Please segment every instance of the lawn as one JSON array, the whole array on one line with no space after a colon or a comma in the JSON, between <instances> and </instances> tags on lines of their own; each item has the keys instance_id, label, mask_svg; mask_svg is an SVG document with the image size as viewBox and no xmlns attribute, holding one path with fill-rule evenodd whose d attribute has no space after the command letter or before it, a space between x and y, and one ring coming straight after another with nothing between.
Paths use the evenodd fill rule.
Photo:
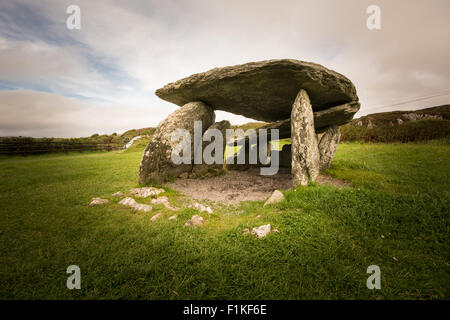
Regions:
<instances>
[{"instance_id":1,"label":"lawn","mask_svg":"<svg viewBox=\"0 0 450 320\"><path fill-rule=\"evenodd\" d=\"M176 220L166 220L172 213L159 204L149 213L136 213L118 205L111 193L136 187L142 148L116 152L0 158L0 299L309 299L448 299L450 286L449 205L449 172L450 148L448 144L433 142L424 144L372 144L342 143L328 174L353 183L353 188L340 189L330 186L314 185L284 192L288 201L264 208L262 202L247 202L235 207L213 205L214 214L202 214L208 222L200 228L184 228L183 223L197 212L187 208L180 210ZM242 229L261 225L270 223L281 231L260 240L242 233ZM375 264L381 268L381 290L370 290L366 288L367 266ZM66 289L67 267L73 263L81 268L81 290ZM171 203L180 207L186 206L189 200L172 190L166 190ZM112 201L108 204L93 208L86 206L92 197L106 197ZM163 218L152 223L149 218L156 213L163 213Z\"/></svg>"}]
</instances>

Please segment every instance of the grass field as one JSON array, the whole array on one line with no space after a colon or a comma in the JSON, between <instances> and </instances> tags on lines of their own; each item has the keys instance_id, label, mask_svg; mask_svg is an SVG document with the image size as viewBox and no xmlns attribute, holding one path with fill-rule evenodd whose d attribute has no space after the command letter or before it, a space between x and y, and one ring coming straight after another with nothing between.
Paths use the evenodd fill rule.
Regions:
<instances>
[{"instance_id":1,"label":"grass field","mask_svg":"<svg viewBox=\"0 0 450 320\"><path fill-rule=\"evenodd\" d=\"M286 192L287 202L263 208L263 202L243 203L237 207L215 206L213 215L202 214L208 222L200 228L185 228L182 224L196 212L187 208L179 211L177 220L166 220L173 213L157 205L150 213L135 213L118 205L110 194L120 190L126 192L137 185L137 176L142 148L118 152L0 158L0 298L5 299L119 299L384 299L448 299L450 286L449 205L449 172L450 148L446 143L433 142L424 144L368 144L342 143L328 174L353 183L353 188L338 189L334 187L313 185ZM258 226L269 222L281 231L260 240L242 234L242 228ZM73 264L81 267L81 290L67 290L66 285L66 268ZM366 286L366 268L374 264L381 268L381 290L368 290ZM170 189L166 193L173 205L184 206L188 200ZM87 206L91 197L109 197L111 204L91 208ZM164 213L164 218L152 223L149 218L158 212Z\"/></svg>"}]
</instances>

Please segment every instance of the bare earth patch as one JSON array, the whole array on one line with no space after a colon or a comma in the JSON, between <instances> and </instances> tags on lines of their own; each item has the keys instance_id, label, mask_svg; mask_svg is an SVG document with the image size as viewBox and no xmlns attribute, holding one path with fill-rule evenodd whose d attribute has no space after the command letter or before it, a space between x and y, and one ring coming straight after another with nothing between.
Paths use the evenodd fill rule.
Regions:
<instances>
[{"instance_id":1,"label":"bare earth patch","mask_svg":"<svg viewBox=\"0 0 450 320\"><path fill-rule=\"evenodd\" d=\"M193 178L176 180L175 182L167 183L166 186L197 200L207 200L225 203L236 204L242 201L263 201L270 197L274 190L283 190L292 189L292 176L289 169L284 168L280 168L278 174L270 176L261 176L259 168L253 168L245 171L241 171L229 170L226 175L195 179ZM348 186L349 184L343 181L335 179L331 177L322 175L316 180L320 184L325 183L340 187Z\"/></svg>"}]
</instances>

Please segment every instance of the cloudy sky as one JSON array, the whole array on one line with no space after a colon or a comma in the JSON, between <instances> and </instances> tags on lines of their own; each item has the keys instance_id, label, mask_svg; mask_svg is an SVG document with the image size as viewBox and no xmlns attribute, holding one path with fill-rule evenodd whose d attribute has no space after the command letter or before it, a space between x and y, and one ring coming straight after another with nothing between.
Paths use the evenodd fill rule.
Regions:
<instances>
[{"instance_id":1,"label":"cloudy sky","mask_svg":"<svg viewBox=\"0 0 450 320\"><path fill-rule=\"evenodd\" d=\"M339 0L271 0L108 0L0 0L0 136L18 135L40 137L69 137L86 136L96 133L120 133L128 129L155 126L177 107L156 97L154 91L167 83L192 74L218 67L268 59L287 58L316 62L345 75L355 83L362 106L357 116L377 112L414 109L444 104L450 102L450 1L446 0ZM381 30L368 30L366 9L371 3L381 7ZM66 28L67 7L74 4L81 8L81 30L70 30ZM217 111L217 120L227 119L234 123L243 123L249 119Z\"/></svg>"}]
</instances>

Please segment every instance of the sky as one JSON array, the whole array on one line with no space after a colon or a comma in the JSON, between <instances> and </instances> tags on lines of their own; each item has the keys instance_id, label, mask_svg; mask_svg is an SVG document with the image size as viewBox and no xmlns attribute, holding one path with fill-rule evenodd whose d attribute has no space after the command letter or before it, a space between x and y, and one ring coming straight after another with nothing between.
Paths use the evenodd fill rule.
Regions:
<instances>
[{"instance_id":1,"label":"sky","mask_svg":"<svg viewBox=\"0 0 450 320\"><path fill-rule=\"evenodd\" d=\"M346 76L355 84L362 107L355 117L371 113L399 110L411 110L450 103L450 1L446 0L305 0L272 0L95 0L0 0L0 136L65 137L89 136L95 133L104 134L121 133L129 129L155 126L179 107L156 97L155 90L178 79L214 68L260 60L288 58L319 63ZM66 11L70 5L79 5L81 12L81 29L69 30L65 24L70 15ZM370 15L366 11L370 4L380 7L381 30L368 30L366 22ZM241 124L252 120L218 111L216 121L229 120L234 124Z\"/></svg>"}]
</instances>

